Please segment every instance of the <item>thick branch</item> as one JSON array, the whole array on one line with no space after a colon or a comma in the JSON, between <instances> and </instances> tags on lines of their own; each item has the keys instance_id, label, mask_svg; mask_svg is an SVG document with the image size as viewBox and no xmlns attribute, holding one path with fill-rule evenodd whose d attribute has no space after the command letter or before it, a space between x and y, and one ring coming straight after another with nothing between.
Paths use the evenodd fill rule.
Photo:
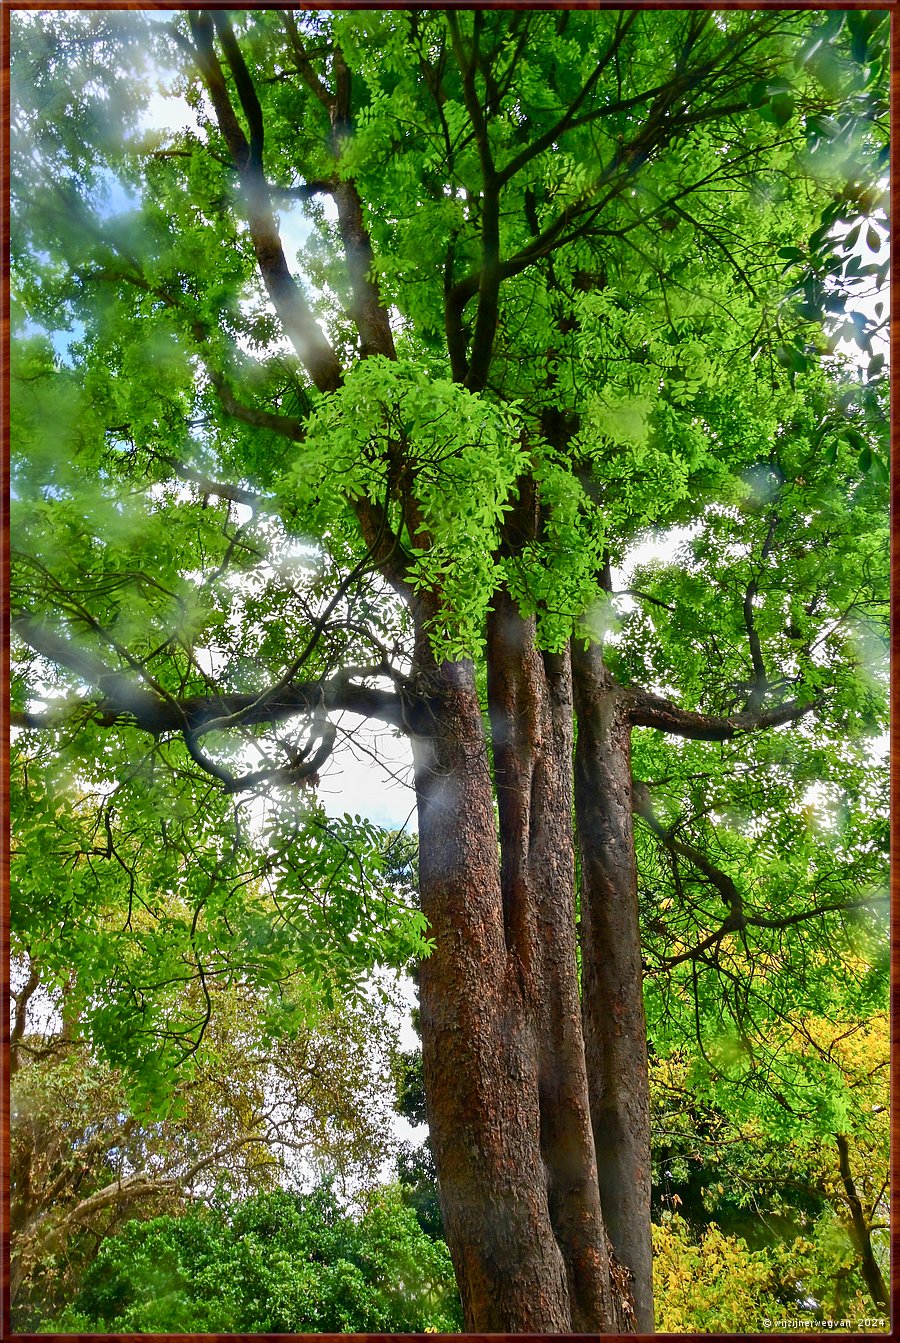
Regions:
<instances>
[{"instance_id":1,"label":"thick branch","mask_svg":"<svg viewBox=\"0 0 900 1343\"><path fill-rule=\"evenodd\" d=\"M290 44L297 64L297 68L308 88L322 105L330 111L333 101L332 95L318 76L313 68L302 42L293 13L289 10L282 13L282 21L287 32Z\"/></svg>"},{"instance_id":2,"label":"thick branch","mask_svg":"<svg viewBox=\"0 0 900 1343\"><path fill-rule=\"evenodd\" d=\"M80 679L101 693L103 708L109 707L114 715L126 715L140 721L155 722L159 716L172 714L172 702L136 683L128 676L107 666L102 660L51 629L46 625L27 617L12 619L11 629L40 655L76 674ZM22 726L33 726L33 723L26 723Z\"/></svg>"},{"instance_id":3,"label":"thick branch","mask_svg":"<svg viewBox=\"0 0 900 1343\"><path fill-rule=\"evenodd\" d=\"M169 466L175 475L180 479L198 486L204 496L215 496L256 510L264 502L261 496L252 491L226 483L214 480L193 468L166 454L153 449L148 449L151 456Z\"/></svg>"},{"instance_id":4,"label":"thick branch","mask_svg":"<svg viewBox=\"0 0 900 1343\"><path fill-rule=\"evenodd\" d=\"M409 719L404 699L395 692L353 683L344 671L325 681L292 682L278 687L275 694L231 693L180 698L160 696L134 683L128 675L111 669L92 653L36 621L23 617L12 621L13 630L38 653L75 674L103 696L98 706L106 726L122 716L153 735L181 732L197 735L215 726L262 726L313 713L321 703L329 710L346 711L378 719L396 727L405 728ZM13 724L22 727L47 727L59 724L59 712L52 715L14 714Z\"/></svg>"},{"instance_id":5,"label":"thick branch","mask_svg":"<svg viewBox=\"0 0 900 1343\"><path fill-rule=\"evenodd\" d=\"M27 980L18 993L11 992L10 996L16 1007L11 1014L11 1026L9 1038L10 1077L16 1072L19 1065L19 1047L24 1036L27 1022L27 1009L30 999L40 986L40 978L35 965L31 963Z\"/></svg>"},{"instance_id":6,"label":"thick branch","mask_svg":"<svg viewBox=\"0 0 900 1343\"><path fill-rule=\"evenodd\" d=\"M225 411L239 421L257 428L264 428L285 436L295 441L302 441L306 434L306 428L302 421L294 417L269 412L248 406L236 399L230 386L223 376L205 362L206 371L210 381Z\"/></svg>"},{"instance_id":7,"label":"thick branch","mask_svg":"<svg viewBox=\"0 0 900 1343\"><path fill-rule=\"evenodd\" d=\"M351 315L359 331L362 357L379 354L392 359L396 357L388 313L382 301L377 283L373 275L374 257L369 235L364 224L362 204L355 182L350 179L336 181L332 193L338 213L339 228L343 244L353 298ZM343 142L350 136L352 128L351 95L352 83L351 74L340 48L335 48L334 67L337 84L337 93L330 109L335 157L339 159Z\"/></svg>"},{"instance_id":8,"label":"thick branch","mask_svg":"<svg viewBox=\"0 0 900 1343\"><path fill-rule=\"evenodd\" d=\"M251 126L251 142L247 140L237 120L213 43L213 25L208 15L192 12L189 16L199 69L212 101L220 129L226 141L240 179L251 237L260 272L276 311L297 354L319 391L335 390L341 383L343 373L334 351L320 330L304 297L288 269L263 171L261 114L252 81L225 16L217 15L217 26Z\"/></svg>"},{"instance_id":9,"label":"thick branch","mask_svg":"<svg viewBox=\"0 0 900 1343\"><path fill-rule=\"evenodd\" d=\"M475 81L475 71L479 56L478 46L482 16L477 10L473 17L472 59L467 58L456 16L448 9L447 18L455 57L461 74L465 104L473 127L482 177L481 240L481 265L477 281L479 299L466 383L471 390L480 391L484 388L491 360L499 313L499 293L502 276L500 265L500 182L496 174L490 145L487 120L478 96Z\"/></svg>"},{"instance_id":10,"label":"thick branch","mask_svg":"<svg viewBox=\"0 0 900 1343\"><path fill-rule=\"evenodd\" d=\"M213 22L234 79L239 98L250 132L248 164L261 173L263 164L264 126L261 106L251 77L235 37L230 21L221 11L213 11Z\"/></svg>"},{"instance_id":11,"label":"thick branch","mask_svg":"<svg viewBox=\"0 0 900 1343\"><path fill-rule=\"evenodd\" d=\"M646 786L634 780L633 787L633 800L634 810L657 836L665 848L671 853L686 858L696 869L702 873L718 892L733 916L743 924L743 903L741 894L731 877L715 865L696 847L675 838L669 830L662 824L654 813Z\"/></svg>"},{"instance_id":12,"label":"thick branch","mask_svg":"<svg viewBox=\"0 0 900 1343\"><path fill-rule=\"evenodd\" d=\"M44 713L34 713L26 711L11 710L9 714L9 721L12 728L31 730L46 730L60 727L66 722L70 721L70 709L85 708L82 700L75 700L58 707Z\"/></svg>"},{"instance_id":13,"label":"thick branch","mask_svg":"<svg viewBox=\"0 0 900 1343\"><path fill-rule=\"evenodd\" d=\"M705 714L685 709L674 702L645 690L632 689L624 691L631 725L649 727L694 740L726 741L738 734L775 727L798 720L823 705L823 697L819 696L805 702L791 701L766 711L745 711L725 717Z\"/></svg>"},{"instance_id":14,"label":"thick branch","mask_svg":"<svg viewBox=\"0 0 900 1343\"><path fill-rule=\"evenodd\" d=\"M853 1237L860 1255L862 1274L873 1300L877 1306L888 1309L891 1304L887 1288L872 1249L870 1232L852 1174L849 1162L849 1144L845 1135L835 1135L838 1149L840 1174L851 1216Z\"/></svg>"},{"instance_id":15,"label":"thick branch","mask_svg":"<svg viewBox=\"0 0 900 1343\"><path fill-rule=\"evenodd\" d=\"M285 186L269 183L268 188L271 196L276 199L281 198L292 200L309 201L320 195L331 195L335 187L335 179L317 179L291 186Z\"/></svg>"},{"instance_id":16,"label":"thick branch","mask_svg":"<svg viewBox=\"0 0 900 1343\"><path fill-rule=\"evenodd\" d=\"M188 17L195 46L192 53L197 62L215 112L218 125L236 167L243 167L249 158L249 144L232 106L223 72L214 51L212 22L208 14L191 12Z\"/></svg>"}]
</instances>

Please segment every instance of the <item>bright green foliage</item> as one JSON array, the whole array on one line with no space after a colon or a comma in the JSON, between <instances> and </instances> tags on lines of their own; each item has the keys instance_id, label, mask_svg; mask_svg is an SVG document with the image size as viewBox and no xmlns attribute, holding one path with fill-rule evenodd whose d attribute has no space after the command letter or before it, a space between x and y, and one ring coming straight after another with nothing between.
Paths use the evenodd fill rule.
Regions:
<instances>
[{"instance_id":1,"label":"bright green foliage","mask_svg":"<svg viewBox=\"0 0 900 1343\"><path fill-rule=\"evenodd\" d=\"M639 888L645 935L648 1019L659 1052L686 1048L696 1060L694 1083L730 1111L747 1101L755 1113L754 1085L791 1098L790 1109L772 1098L770 1121L787 1133L802 1117L823 1132L841 1128L841 1078L832 1063L801 1055L792 1046L806 1019L821 1017L859 1024L883 1006L887 955L886 929L887 779L878 734L886 720L886 636L882 593L887 591L889 544L883 485L859 472L855 447L835 437L840 414L845 426L880 411L881 395L858 383L837 393L816 375L806 373L803 399L785 388L753 422L768 442L764 454L751 442L733 396L706 410L725 449L750 444L746 465L726 496L693 522L673 554L638 566L629 581L634 597L609 645L609 659L623 681L655 684L687 706L728 715L759 702L764 685L820 703L813 722L716 743L680 740L647 731L635 734L634 773L648 784L651 811L638 807ZM821 449L829 441L836 450L830 463ZM756 1078L746 1092L735 1083ZM839 963L853 972L834 976Z\"/></svg>"},{"instance_id":2,"label":"bright green foliage","mask_svg":"<svg viewBox=\"0 0 900 1343\"><path fill-rule=\"evenodd\" d=\"M211 785L194 792L194 779L171 779L166 748L125 732L103 739L98 758L117 782L110 790L89 782L95 729L87 729L60 759L21 740L13 751L12 794L17 826L12 869L17 898L13 948L38 962L47 987L69 984L69 1003L113 1064L129 1066L139 1098L163 1105L175 1070L189 1061L210 1017L211 998L221 986L253 984L265 1025L272 1037L311 1023L340 996L360 997L374 961L399 965L427 950L422 919L388 883L391 837L359 818L330 819L314 801L273 804L268 845L261 852L247 831L246 808L230 803Z\"/></svg>"},{"instance_id":3,"label":"bright green foliage","mask_svg":"<svg viewBox=\"0 0 900 1343\"><path fill-rule=\"evenodd\" d=\"M463 656L480 643L489 597L497 582L497 563L492 559L499 543L499 529L512 488L528 461L521 443L523 428L513 406L501 409L448 381L434 378L420 364L387 360L379 355L357 365L340 390L309 417L307 434L288 475L284 491L289 504L299 508L317 535L325 533L344 515L347 497L365 497L374 503L391 497L391 454L401 451L408 459L421 509L421 533L407 537L407 549L417 557L415 584L423 590L441 586L458 619L441 637L441 646L449 657Z\"/></svg>"},{"instance_id":4,"label":"bright green foliage","mask_svg":"<svg viewBox=\"0 0 900 1343\"><path fill-rule=\"evenodd\" d=\"M813 1300L818 1304L814 1314L800 1310L797 1314L812 1325L820 1320L846 1321L842 1332L889 1332L889 1317L883 1303L874 1304L860 1276L858 1247L854 1243L845 1219L829 1210L813 1226L809 1235L798 1238L773 1254L775 1276L781 1287L783 1296L792 1291L794 1299ZM888 1281L889 1246L885 1227L882 1273ZM859 1329L863 1321L873 1322L866 1330Z\"/></svg>"},{"instance_id":5,"label":"bright green foliage","mask_svg":"<svg viewBox=\"0 0 900 1343\"><path fill-rule=\"evenodd\" d=\"M713 742L638 728L633 751L648 1022L657 1054L685 1063L695 1095L777 1140L813 1141L845 1131L853 1113L841 1064L806 1039L814 1021L859 1031L885 1001L886 796L878 739L885 722L887 527L885 380L872 322L844 311L874 270L853 254L864 233L877 248L887 136L885 16L781 11L703 13L677 10L236 11L230 20L265 133L253 135L254 104L217 34L224 91L262 176L302 320L277 315L260 273L259 203L198 75L199 32L183 13L164 23L113 12L13 17L13 549L16 866L13 941L58 986L74 966L77 1008L95 1041L159 1108L204 1035L210 979L257 993L273 1036L358 988L375 965L401 966L428 952L427 927L395 884L394 841L363 820L328 820L313 791L345 708L408 732L407 711L426 697L409 675L416 604L438 658L473 657L483 687L486 613L505 586L549 650L593 636L623 688L667 697L684 713L751 717L795 705L795 720ZM144 53L156 54L185 103L165 130L140 130ZM374 356L365 324L367 281L377 281L391 329ZM359 225L372 244L362 281L347 260ZM850 336L869 359L864 378L836 345ZM347 115L332 116L342 73L349 72ZM315 341L327 341L333 363L312 374ZM335 218L352 187L360 218ZM656 537L663 557L640 563L641 546Z\"/></svg>"},{"instance_id":6,"label":"bright green foliage","mask_svg":"<svg viewBox=\"0 0 900 1343\"><path fill-rule=\"evenodd\" d=\"M672 1056L652 1067L656 1217L672 1231L672 1213L683 1229L669 1247L673 1254L682 1241L699 1242L710 1225L746 1240L770 1265L766 1291L780 1300L779 1318L827 1319L884 1317L885 1302L874 1300L862 1274L863 1240L868 1242L884 1281L888 1282L889 1056L886 1012L855 1023L796 1017L792 1043L782 1051L796 1068L782 1067L788 1079L783 1090L761 1086L753 1072L727 1086L723 1078L716 1090L718 1105L700 1100L689 1054ZM859 1221L854 1219L853 1199L858 1200ZM845 1144L846 1160L842 1166L840 1144ZM772 1314L761 1297L760 1310Z\"/></svg>"},{"instance_id":7,"label":"bright green foliage","mask_svg":"<svg viewBox=\"0 0 900 1343\"><path fill-rule=\"evenodd\" d=\"M104 219L85 198L83 229L70 228L85 279L65 302L86 331L77 353L95 424L127 426L119 448L205 460L267 485L286 463L284 510L306 532L334 543L346 532L346 496L401 501L391 459L403 456L420 504L421 532L405 538L417 587L441 587L452 621L433 632L441 649L453 656L480 647L483 615L496 579L497 528L521 466L530 464L546 508L546 529L506 575L524 610L538 610L547 645L559 646L596 594L598 557L620 554L639 526L660 526L734 492L733 477L766 453L776 427L794 414L793 404L772 402L773 384L798 372L778 357L788 341L808 370L823 340L786 305L775 252L811 229L820 202L869 149L858 137L836 157L815 127L829 82L854 76L838 30L805 39L819 53L777 80L746 80L747 116L723 129L716 80L691 92L690 133L635 122L626 99L597 116L591 103L563 136L536 152L610 46L625 46L633 88L658 85L662 53L682 50L718 76L729 36L711 26L686 38L680 13L620 18L595 14L535 19L524 63L517 34L496 17L498 90L515 77L486 124L490 153L506 185L498 246L511 266L488 397L466 398L443 349L443 285L478 261L479 158L449 46L467 40L473 17L461 14L455 36L442 15L390 12L336 16L333 34L357 72L355 124L334 160L321 106L291 84L261 80L269 177L287 208L298 176L353 178L362 197L384 299L402 314L398 365L366 360L306 423L311 396L260 303L245 234L231 214L229 176L190 133L174 134L168 147L94 145L141 194L141 210ZM314 229L300 261L313 287L311 299L339 353L348 353L347 278L337 260L336 226L314 199L305 207ZM216 375L236 376L250 405L304 422L300 450L224 415L213 387L196 377L191 346ZM588 195L603 199L603 216L554 254L551 273L525 265L530 247ZM238 20L252 60L278 51L285 38L277 15L257 11ZM804 110L809 129L800 158L765 111L791 82L791 118ZM541 440L544 412L562 402L578 410L582 425L563 453ZM34 320L50 320L49 299L59 297L31 252L21 294ZM79 121L35 170L67 174L84 156L86 127ZM776 69L799 44L787 18L756 39L759 63ZM195 635L226 619L219 583L196 616ZM147 548L175 560L178 510L168 500L166 547L155 527ZM25 239L49 213L44 183L22 214ZM419 63L441 51L439 113ZM328 39L332 19L306 16L310 40ZM188 435L186 424L199 410L215 434ZM212 562L219 517L202 519ZM142 606L137 620L148 648L155 633ZM744 72L738 64L725 88L734 101ZM29 43L48 44L22 29L23 65ZM67 417L85 435L85 410ZM722 415L731 422L730 442L722 439ZM273 591L263 609L271 625Z\"/></svg>"},{"instance_id":8,"label":"bright green foliage","mask_svg":"<svg viewBox=\"0 0 900 1343\"><path fill-rule=\"evenodd\" d=\"M462 1323L447 1247L428 1238L391 1186L370 1197L361 1215L343 1210L326 1188L306 1197L278 1191L235 1204L219 1198L211 1207L182 1217L132 1223L104 1244L70 1309L43 1327L48 1331L185 1333L456 1332Z\"/></svg>"}]
</instances>

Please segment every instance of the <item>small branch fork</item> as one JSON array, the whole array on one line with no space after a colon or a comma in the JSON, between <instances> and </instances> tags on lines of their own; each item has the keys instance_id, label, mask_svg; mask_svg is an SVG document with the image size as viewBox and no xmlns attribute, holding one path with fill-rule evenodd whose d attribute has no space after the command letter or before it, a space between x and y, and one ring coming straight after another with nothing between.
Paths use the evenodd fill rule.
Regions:
<instances>
[{"instance_id":1,"label":"small branch fork","mask_svg":"<svg viewBox=\"0 0 900 1343\"><path fill-rule=\"evenodd\" d=\"M780 930L829 913L840 913L867 907L873 902L873 897L829 901L779 917L767 917L746 912L741 890L731 876L715 864L697 847L676 837L672 828L667 828L654 813L647 784L633 779L632 804L635 814L641 818L675 862L679 858L686 860L719 894L729 912L720 925L693 947L673 955L660 957L660 963L668 969L687 962L711 964L710 956L729 933L743 933L749 928Z\"/></svg>"}]
</instances>

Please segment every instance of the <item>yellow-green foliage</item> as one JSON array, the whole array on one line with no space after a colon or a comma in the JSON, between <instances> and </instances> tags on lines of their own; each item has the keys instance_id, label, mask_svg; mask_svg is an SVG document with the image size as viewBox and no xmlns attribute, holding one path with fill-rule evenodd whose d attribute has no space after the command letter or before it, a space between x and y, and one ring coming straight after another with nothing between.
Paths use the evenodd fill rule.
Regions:
<instances>
[{"instance_id":1,"label":"yellow-green foliage","mask_svg":"<svg viewBox=\"0 0 900 1343\"><path fill-rule=\"evenodd\" d=\"M742 1238L724 1235L715 1224L710 1225L698 1243L693 1240L688 1223L677 1214L665 1213L660 1224L653 1226L655 1320L657 1332L685 1333L756 1332L768 1327L763 1321L782 1318L786 1312L773 1296L773 1267L765 1253L750 1251Z\"/></svg>"}]
</instances>

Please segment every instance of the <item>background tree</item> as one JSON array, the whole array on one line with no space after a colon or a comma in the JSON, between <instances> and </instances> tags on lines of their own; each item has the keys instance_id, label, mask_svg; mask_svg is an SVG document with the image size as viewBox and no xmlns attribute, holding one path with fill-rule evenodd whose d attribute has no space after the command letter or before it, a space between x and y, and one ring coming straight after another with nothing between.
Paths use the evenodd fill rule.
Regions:
<instances>
[{"instance_id":1,"label":"background tree","mask_svg":"<svg viewBox=\"0 0 900 1343\"><path fill-rule=\"evenodd\" d=\"M792 1045L817 1083L791 1093L794 1104L759 1087L725 1085L717 1089L718 1104L699 1101L685 1057L673 1056L655 1066L654 1109L657 1213L676 1214L688 1235L700 1236L712 1221L726 1234L740 1234L752 1249L769 1255L769 1291L781 1301L784 1315L829 1319L886 1317L889 1305L885 1278L889 1256L887 1205L889 1139L887 1017L880 1012L864 1023L843 1022L839 1028L822 1020L806 1022ZM804 1091L810 1103L806 1114L795 1103Z\"/></svg>"},{"instance_id":2,"label":"background tree","mask_svg":"<svg viewBox=\"0 0 900 1343\"><path fill-rule=\"evenodd\" d=\"M56 770L114 783L124 831L106 844L112 870L134 814L154 834L153 863L191 892L175 941L201 979L246 955L265 983L282 973L241 902L247 872L273 874L283 940L348 985L377 963L425 951L425 926L382 891L384 847L366 826L326 823L309 790L337 740L343 710L385 723L411 740L420 842L419 892L431 953L421 962L424 1079L443 1217L468 1329L599 1332L652 1326L647 1042L633 810L662 845L656 859L685 898L643 954L676 973L702 1030L718 1021L724 1047L709 1056L720 1071L738 1043L742 1068L787 1007L782 996L800 964L821 984L836 969L824 946L858 949L845 912L872 907L879 856L835 836L794 848L805 786L827 758L827 784L874 826L860 776L883 712L884 482L850 455L827 336L784 295L784 249L799 250L850 174L876 184L884 127L885 29L789 12L192 12L156 30L194 115L192 128L155 138L112 140L142 93L125 67L137 31L113 15L60 18L48 33L17 25L19 501L14 724L51 734ZM189 1053L203 1020L154 1028L164 1010L145 984L137 997L95 956L94 1033L145 1060L145 1077ZM614 573L647 530L690 526L692 559L617 607ZM870 469L879 448L878 392L852 392ZM232 808L257 791L270 801L259 831L234 831ZM296 266L285 250L289 206L313 231ZM838 136L822 120L848 97L872 103ZM85 926L76 898L96 878L82 846L68 930ZM763 781L728 812L729 778ZM299 892L316 936L284 911ZM38 330L72 331L65 359ZM759 831L768 823L782 857L766 853Z\"/></svg>"},{"instance_id":3,"label":"background tree","mask_svg":"<svg viewBox=\"0 0 900 1343\"><path fill-rule=\"evenodd\" d=\"M459 1303L446 1246L427 1237L392 1189L386 1187L368 1197L364 1212L354 1217L339 1206L326 1188L307 1196L276 1191L242 1201L219 1200L215 1206L184 1215L130 1223L121 1234L106 1241L69 1308L48 1324L48 1328L97 1332L216 1333L454 1332L460 1329Z\"/></svg>"},{"instance_id":4,"label":"background tree","mask_svg":"<svg viewBox=\"0 0 900 1343\"><path fill-rule=\"evenodd\" d=\"M131 1219L185 1213L217 1189L234 1197L281 1186L302 1187L327 1176L344 1197L375 1186L395 1147L386 1100L394 1033L390 1020L365 1008L346 1005L275 1037L258 1006L245 991L215 987L209 1029L162 1112L136 1102L120 1072L95 1055L69 1015L64 1034L51 1021L47 1029L19 1029L13 1047L11 1163L11 1302L15 1327L28 1330L72 1299L102 1243ZM14 1033L41 982L34 968L17 993Z\"/></svg>"}]
</instances>

